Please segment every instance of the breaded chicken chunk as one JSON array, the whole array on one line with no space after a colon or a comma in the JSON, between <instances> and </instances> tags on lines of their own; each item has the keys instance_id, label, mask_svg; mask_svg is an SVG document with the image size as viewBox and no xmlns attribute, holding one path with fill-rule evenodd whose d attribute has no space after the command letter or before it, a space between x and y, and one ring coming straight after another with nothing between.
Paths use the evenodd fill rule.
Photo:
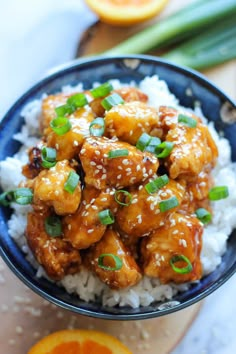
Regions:
<instances>
[{"instance_id":1,"label":"breaded chicken chunk","mask_svg":"<svg viewBox=\"0 0 236 354\"><path fill-rule=\"evenodd\" d=\"M114 191L108 188L104 190L100 191L92 187L86 187L83 191L83 196L81 205L77 212L64 218L63 221L64 236L75 248L80 249L84 249L89 247L94 243L99 241L103 235L106 229L106 225L101 224L98 213L108 208L114 210L113 204L115 204L114 197Z\"/></svg>"},{"instance_id":2,"label":"breaded chicken chunk","mask_svg":"<svg viewBox=\"0 0 236 354\"><path fill-rule=\"evenodd\" d=\"M39 206L44 205L48 207L53 207L57 215L65 215L73 213L77 210L81 200L81 186L80 181L75 189L73 193L69 193L69 192L65 190L65 184L68 179L71 172L75 172L73 168L70 168L69 161L65 160L64 161L60 161L53 167L49 169L41 171L35 179L33 184L34 194L33 203L36 207Z\"/></svg>"},{"instance_id":3,"label":"breaded chicken chunk","mask_svg":"<svg viewBox=\"0 0 236 354\"><path fill-rule=\"evenodd\" d=\"M79 109L72 114L68 118L71 124L71 128L68 132L63 135L59 135L54 132L50 126L45 131L46 139L47 146L57 149L57 160L71 159L78 155L85 138L90 135L89 128L90 124L93 120L94 116L90 107L87 106Z\"/></svg>"},{"instance_id":4,"label":"breaded chicken chunk","mask_svg":"<svg viewBox=\"0 0 236 354\"><path fill-rule=\"evenodd\" d=\"M176 283L181 283L200 279L202 275L202 268L200 259L200 255L202 243L202 237L203 227L199 220L192 216L187 216L177 213L172 213L161 228L155 230L147 237L142 240L141 252L143 263L143 270L145 274L151 277L159 278L162 283L166 283L173 281ZM175 256L186 256L190 263L190 268L182 273L174 271L170 263L171 259L174 260L173 265L178 268L185 268L189 265L184 259L174 261Z\"/></svg>"},{"instance_id":5,"label":"breaded chicken chunk","mask_svg":"<svg viewBox=\"0 0 236 354\"><path fill-rule=\"evenodd\" d=\"M106 134L109 137L116 137L122 141L127 142L135 146L139 138L144 132L148 133L157 125L158 119L158 115L155 109L146 105L145 103L136 101L117 105L112 108L105 114Z\"/></svg>"},{"instance_id":6,"label":"breaded chicken chunk","mask_svg":"<svg viewBox=\"0 0 236 354\"><path fill-rule=\"evenodd\" d=\"M143 182L155 174L159 165L158 160L153 154L146 152L142 152L131 145L130 144L105 138L92 137L86 140L81 150L79 155L85 174L85 181L87 184L99 189L103 189L107 186L111 186L117 188L128 186ZM118 151L121 150L126 152L125 156L110 158L110 153Z\"/></svg>"},{"instance_id":7,"label":"breaded chicken chunk","mask_svg":"<svg viewBox=\"0 0 236 354\"><path fill-rule=\"evenodd\" d=\"M141 273L137 264L124 245L118 233L112 229L108 228L103 237L99 242L92 247L90 249L86 255L86 263L90 265L90 267L96 274L100 279L103 282L113 289L119 289L126 288L133 285L137 284L141 278ZM98 263L99 257L105 254L111 254L118 257L122 261L122 265L120 269L116 270L109 270L101 268ZM104 266L114 268L115 264L114 259L108 256L103 258L102 262Z\"/></svg>"},{"instance_id":8,"label":"breaded chicken chunk","mask_svg":"<svg viewBox=\"0 0 236 354\"><path fill-rule=\"evenodd\" d=\"M131 192L132 198L132 203L128 206L119 208L116 217L116 221L121 231L132 237L140 237L148 235L151 231L160 227L164 224L168 215L179 208L183 199L185 192L185 187L184 185L173 180L170 180L169 183L158 191L150 195L143 186L134 191ZM161 213L159 203L172 197L176 197L178 201L179 205L164 212Z\"/></svg>"},{"instance_id":9,"label":"breaded chicken chunk","mask_svg":"<svg viewBox=\"0 0 236 354\"><path fill-rule=\"evenodd\" d=\"M28 214L28 219L26 231L26 238L29 246L34 255L38 262L42 265L49 277L55 280L61 280L65 275L77 273L79 270L81 262L79 251L74 249L71 244L67 242L60 237L52 237L48 235L45 229L45 221L49 214L46 214L33 212Z\"/></svg>"}]
</instances>

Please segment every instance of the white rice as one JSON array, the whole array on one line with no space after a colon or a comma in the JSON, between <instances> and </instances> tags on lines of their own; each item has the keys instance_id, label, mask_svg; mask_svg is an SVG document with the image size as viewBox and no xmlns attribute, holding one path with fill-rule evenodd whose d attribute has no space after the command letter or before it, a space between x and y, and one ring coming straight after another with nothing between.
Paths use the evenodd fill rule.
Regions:
<instances>
[{"instance_id":1,"label":"white rice","mask_svg":"<svg viewBox=\"0 0 236 354\"><path fill-rule=\"evenodd\" d=\"M203 237L203 246L201 256L204 276L213 271L221 262L222 256L226 250L227 244L227 239L236 225L236 165L231 162L231 150L228 141L224 138L219 136L214 127L213 123L209 123L208 127L218 147L219 153L218 163L213 172L216 185L227 185L229 189L229 198L212 203L213 213L213 219L211 224L205 227ZM73 293L78 294L81 299L85 301L100 301L103 305L112 306L129 306L135 308L142 306L148 306L154 301L159 301L170 300L179 291L183 291L188 288L189 284L177 285L173 284L161 285L158 279L152 279L144 276L140 283L128 289L116 291L110 289L88 270L85 269L78 274L66 276L60 283L68 293ZM0 185L4 191L10 190L16 188L23 177L21 173L21 167L28 161L27 148L35 144L37 140L37 135L39 118L41 111L41 100L35 100L26 105L21 114L25 120L25 124L20 132L13 137L24 145L15 156L6 158L6 160L0 162ZM31 207L20 206L13 203L13 214L8 222L9 232L10 235L26 255L28 261L32 263L37 270L36 276L43 276L47 277L43 269L34 259L28 247L24 236L24 232L26 225L26 216ZM169 90L165 82L155 76L145 78L139 85L140 89L148 95L150 105L158 109L160 105L165 105L175 107L184 112L189 111L189 109L179 106L178 100ZM82 83L74 87L68 86L61 88L64 93L78 92L83 90ZM111 82L115 89L122 86L118 80L112 80ZM195 112L197 115L201 115L201 110L198 103ZM98 86L97 82L94 86Z\"/></svg>"}]
</instances>

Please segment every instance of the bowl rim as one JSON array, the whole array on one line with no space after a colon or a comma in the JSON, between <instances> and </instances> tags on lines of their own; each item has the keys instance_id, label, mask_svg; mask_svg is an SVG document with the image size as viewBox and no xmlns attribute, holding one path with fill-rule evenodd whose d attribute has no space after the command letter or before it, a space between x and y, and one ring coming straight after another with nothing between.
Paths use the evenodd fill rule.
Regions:
<instances>
[{"instance_id":1,"label":"bowl rim","mask_svg":"<svg viewBox=\"0 0 236 354\"><path fill-rule=\"evenodd\" d=\"M79 314L101 319L114 320L138 320L159 317L181 310L196 303L212 293L228 280L236 271L236 260L234 263L228 270L226 274L220 279L212 284L207 288L193 298L188 300L173 307L160 310L156 309L150 312L125 314L108 313L85 309L56 298L37 286L33 281L22 273L20 271L12 261L0 243L0 255L11 270L19 279L33 291L45 299L65 309ZM235 108L235 102L222 90L210 80L200 73L196 71L173 63L167 60L149 55L141 55L118 55L113 57L105 56L96 56L76 59L52 69L51 71L35 84L28 89L24 94L19 97L6 113L0 123L0 129L10 118L14 111L24 103L24 101L36 92L47 83L69 71L77 67L82 67L86 65L116 60L135 59L150 63L153 62L156 64L160 63L194 79L199 82L206 88L218 96L222 97L226 101L228 101Z\"/></svg>"}]
</instances>

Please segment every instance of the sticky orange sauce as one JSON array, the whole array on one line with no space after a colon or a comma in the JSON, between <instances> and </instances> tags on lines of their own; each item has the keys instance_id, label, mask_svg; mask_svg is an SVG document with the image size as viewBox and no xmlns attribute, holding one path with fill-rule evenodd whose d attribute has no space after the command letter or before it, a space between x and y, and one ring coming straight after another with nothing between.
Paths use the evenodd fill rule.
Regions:
<instances>
[{"instance_id":1,"label":"sticky orange sauce","mask_svg":"<svg viewBox=\"0 0 236 354\"><path fill-rule=\"evenodd\" d=\"M91 340L86 340L88 341L85 341L81 344L77 342L73 341L68 342L60 344L47 354L112 354L112 351L108 348L102 345Z\"/></svg>"}]
</instances>

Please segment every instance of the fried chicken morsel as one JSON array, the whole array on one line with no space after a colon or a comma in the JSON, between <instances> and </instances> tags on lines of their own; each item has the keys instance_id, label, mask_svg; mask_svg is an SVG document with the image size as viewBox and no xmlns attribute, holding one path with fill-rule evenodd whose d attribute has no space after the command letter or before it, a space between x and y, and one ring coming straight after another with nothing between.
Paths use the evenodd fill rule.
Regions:
<instances>
[{"instance_id":1,"label":"fried chicken morsel","mask_svg":"<svg viewBox=\"0 0 236 354\"><path fill-rule=\"evenodd\" d=\"M121 140L129 143L135 145L137 141L143 132L149 133L157 124L158 120L158 116L155 109L146 105L146 104L141 102L135 101L122 104L115 106L107 112L105 116L106 130L106 135L111 138L112 137L116 137Z\"/></svg>"},{"instance_id":2,"label":"fried chicken morsel","mask_svg":"<svg viewBox=\"0 0 236 354\"><path fill-rule=\"evenodd\" d=\"M51 214L47 213L46 214L33 212L28 214L27 226L26 231L26 238L29 246L34 255L38 262L42 265L49 277L55 280L61 280L65 275L70 274L74 274L78 272L80 268L81 260L80 256L79 251L73 248L69 242L67 242L60 237L52 237L47 234L45 230L45 220Z\"/></svg>"},{"instance_id":3,"label":"fried chicken morsel","mask_svg":"<svg viewBox=\"0 0 236 354\"><path fill-rule=\"evenodd\" d=\"M188 115L190 118L195 120L197 125L194 128L185 124L178 122L178 118L179 114L177 110L171 109L163 106L159 113L160 117L159 128L163 129L165 140L174 143L173 149L166 160L165 164L168 169L170 177L174 179L177 178L184 178L187 180L194 178L202 171L210 171L215 165L218 155L218 151L215 143L207 127L201 123L200 119L192 115Z\"/></svg>"},{"instance_id":4,"label":"fried chicken morsel","mask_svg":"<svg viewBox=\"0 0 236 354\"><path fill-rule=\"evenodd\" d=\"M143 238L141 248L141 252L143 263L143 270L145 274L151 277L158 277L163 284L172 281L176 283L181 283L189 281L193 281L201 278L202 270L200 258L200 254L202 242L202 237L203 227L199 220L192 216L187 216L177 213L172 213L166 221L164 225L151 233L149 237ZM172 257L181 255L187 257L192 266L192 271L180 273L173 270L170 263ZM179 268L184 268L187 266L185 260L181 260L173 264Z\"/></svg>"},{"instance_id":5,"label":"fried chicken morsel","mask_svg":"<svg viewBox=\"0 0 236 354\"><path fill-rule=\"evenodd\" d=\"M53 167L49 169L41 171L38 175L33 182L34 195L33 202L33 206L37 209L42 209L46 206L47 207L53 207L56 214L61 215L65 215L73 213L77 210L81 200L81 186L80 182L79 182L72 195L64 189L65 184L68 179L70 173L75 171L69 166L69 161L65 160L59 162Z\"/></svg>"},{"instance_id":6,"label":"fried chicken morsel","mask_svg":"<svg viewBox=\"0 0 236 354\"><path fill-rule=\"evenodd\" d=\"M88 187L83 190L83 198L79 209L73 215L69 215L63 219L64 237L66 239L77 249L86 249L94 243L99 241L102 237L106 229L106 225L103 225L99 219L98 213L108 208L112 208L112 204L114 204L114 191L108 189L100 191L92 187L88 188Z\"/></svg>"},{"instance_id":7,"label":"fried chicken morsel","mask_svg":"<svg viewBox=\"0 0 236 354\"><path fill-rule=\"evenodd\" d=\"M137 264L134 259L124 245L118 233L112 229L108 228L103 237L98 243L91 247L85 257L86 258L86 262L101 280L103 282L113 289L119 289L126 288L133 285L137 284L141 278L141 273ZM98 264L98 258L103 254L111 254L119 257L122 262L122 266L120 269L112 271L101 268ZM107 267L114 267L114 262L113 258L109 257L103 257L103 265Z\"/></svg>"},{"instance_id":8,"label":"fried chicken morsel","mask_svg":"<svg viewBox=\"0 0 236 354\"><path fill-rule=\"evenodd\" d=\"M149 195L145 188L146 187L141 186L141 188L131 192L132 198L132 202L129 206L121 208L117 211L116 219L119 229L126 234L132 237L138 237L147 236L151 231L160 227L164 224L166 219L168 215L179 208L183 199L185 191L185 186L171 179L168 184L155 193ZM174 196L177 198L179 205L172 209L161 213L159 203Z\"/></svg>"},{"instance_id":9,"label":"fried chicken morsel","mask_svg":"<svg viewBox=\"0 0 236 354\"><path fill-rule=\"evenodd\" d=\"M102 189L108 186L119 188L129 186L143 182L155 174L159 165L158 159L154 155L147 152L142 152L134 147L127 143L112 140L105 138L98 138L88 138L83 145L79 155L85 175L85 183L93 186L98 189ZM120 157L110 158L108 153L117 151L118 150L126 151L126 155Z\"/></svg>"}]
</instances>

